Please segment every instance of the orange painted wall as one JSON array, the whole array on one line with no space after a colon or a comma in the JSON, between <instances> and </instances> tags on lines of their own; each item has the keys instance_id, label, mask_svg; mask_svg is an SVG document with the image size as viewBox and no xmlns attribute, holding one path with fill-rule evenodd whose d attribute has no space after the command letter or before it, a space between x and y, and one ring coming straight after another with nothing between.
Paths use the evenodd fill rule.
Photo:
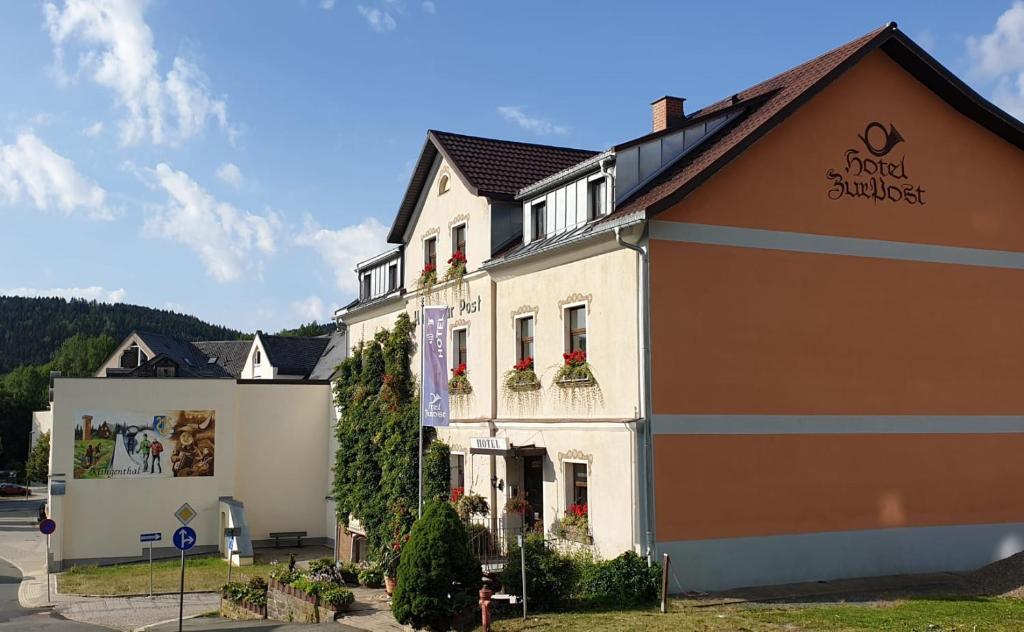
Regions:
<instances>
[{"instance_id":1,"label":"orange painted wall","mask_svg":"<svg viewBox=\"0 0 1024 632\"><path fill-rule=\"evenodd\" d=\"M1024 153L958 113L894 63L885 53L876 50L715 175L675 207L658 215L658 219L893 240L1021 251L1024 247ZM877 202L857 199L828 200L826 170L843 166L847 148L865 149L857 137L871 120L894 125L905 139L886 158L904 156L908 180L925 188L925 206Z\"/></svg>"},{"instance_id":2,"label":"orange painted wall","mask_svg":"<svg viewBox=\"0 0 1024 632\"><path fill-rule=\"evenodd\" d=\"M655 446L656 530L658 541L684 540L956 524L983 524L1020 521L1024 515L1024 496L1016 492L1019 481L1024 480L1024 434L916 435L866 435L658 436Z\"/></svg>"}]
</instances>

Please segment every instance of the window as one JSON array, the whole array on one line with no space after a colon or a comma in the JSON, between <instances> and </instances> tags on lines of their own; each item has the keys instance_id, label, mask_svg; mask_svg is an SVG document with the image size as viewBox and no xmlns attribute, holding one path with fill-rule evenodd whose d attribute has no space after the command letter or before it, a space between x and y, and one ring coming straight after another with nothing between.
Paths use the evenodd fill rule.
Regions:
<instances>
[{"instance_id":1,"label":"window","mask_svg":"<svg viewBox=\"0 0 1024 632\"><path fill-rule=\"evenodd\" d=\"M586 306L575 306L567 309L567 332L568 352L581 351L587 352L587 325Z\"/></svg>"},{"instance_id":2,"label":"window","mask_svg":"<svg viewBox=\"0 0 1024 632\"><path fill-rule=\"evenodd\" d=\"M370 273L365 273L362 275L361 290L361 298L365 300L369 298L371 294L371 285L372 281Z\"/></svg>"},{"instance_id":3,"label":"window","mask_svg":"<svg viewBox=\"0 0 1024 632\"><path fill-rule=\"evenodd\" d=\"M261 363L261 352L258 348L255 352L254 357L254 365L259 366Z\"/></svg>"},{"instance_id":4,"label":"window","mask_svg":"<svg viewBox=\"0 0 1024 632\"><path fill-rule=\"evenodd\" d=\"M460 489L465 490L465 455L460 453L450 453L450 490Z\"/></svg>"},{"instance_id":5,"label":"window","mask_svg":"<svg viewBox=\"0 0 1024 632\"><path fill-rule=\"evenodd\" d=\"M388 270L388 292L395 290L397 288L398 280L398 263L394 262L389 265Z\"/></svg>"},{"instance_id":6,"label":"window","mask_svg":"<svg viewBox=\"0 0 1024 632\"><path fill-rule=\"evenodd\" d=\"M566 478L568 486L566 498L568 505L584 505L588 504L588 465L585 463L566 463Z\"/></svg>"},{"instance_id":7,"label":"window","mask_svg":"<svg viewBox=\"0 0 1024 632\"><path fill-rule=\"evenodd\" d=\"M456 368L462 364L466 364L468 360L467 344L468 342L468 330L464 328L454 330L452 334L452 368Z\"/></svg>"},{"instance_id":8,"label":"window","mask_svg":"<svg viewBox=\"0 0 1024 632\"><path fill-rule=\"evenodd\" d=\"M605 214L606 194L606 178L591 181L588 185L588 220L593 220Z\"/></svg>"},{"instance_id":9,"label":"window","mask_svg":"<svg viewBox=\"0 0 1024 632\"><path fill-rule=\"evenodd\" d=\"M446 174L441 176L439 180L438 187L438 195L441 195L449 191L450 187L450 176Z\"/></svg>"},{"instance_id":10,"label":"window","mask_svg":"<svg viewBox=\"0 0 1024 632\"><path fill-rule=\"evenodd\" d=\"M517 361L521 361L526 358L530 358L534 357L534 316L527 316L518 319L516 322L516 335Z\"/></svg>"},{"instance_id":11,"label":"window","mask_svg":"<svg viewBox=\"0 0 1024 632\"><path fill-rule=\"evenodd\" d=\"M424 240L424 265L432 265L436 266L436 253L437 237L432 237Z\"/></svg>"},{"instance_id":12,"label":"window","mask_svg":"<svg viewBox=\"0 0 1024 632\"><path fill-rule=\"evenodd\" d=\"M546 202L537 202L531 206L532 239L536 240L544 238L546 234Z\"/></svg>"},{"instance_id":13,"label":"window","mask_svg":"<svg viewBox=\"0 0 1024 632\"><path fill-rule=\"evenodd\" d=\"M452 244L453 252L461 252L464 256L466 253L466 225L464 224L452 228Z\"/></svg>"},{"instance_id":14,"label":"window","mask_svg":"<svg viewBox=\"0 0 1024 632\"><path fill-rule=\"evenodd\" d=\"M171 377L176 377L176 367L172 365L163 365L161 366L157 366L155 372L156 377L164 378Z\"/></svg>"}]
</instances>

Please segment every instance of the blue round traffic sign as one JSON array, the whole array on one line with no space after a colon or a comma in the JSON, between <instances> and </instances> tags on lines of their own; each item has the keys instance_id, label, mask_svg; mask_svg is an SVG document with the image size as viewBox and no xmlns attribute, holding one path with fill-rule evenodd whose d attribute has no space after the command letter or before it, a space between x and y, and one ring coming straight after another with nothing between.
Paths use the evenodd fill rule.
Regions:
<instances>
[{"instance_id":1,"label":"blue round traffic sign","mask_svg":"<svg viewBox=\"0 0 1024 632\"><path fill-rule=\"evenodd\" d=\"M187 526L181 526L174 531L173 538L174 546L180 550L186 551L192 548L196 542L196 534L195 530Z\"/></svg>"},{"instance_id":2,"label":"blue round traffic sign","mask_svg":"<svg viewBox=\"0 0 1024 632\"><path fill-rule=\"evenodd\" d=\"M45 535L49 535L55 532L56 528L56 523L53 519L47 518L39 522L39 529L41 533Z\"/></svg>"}]
</instances>

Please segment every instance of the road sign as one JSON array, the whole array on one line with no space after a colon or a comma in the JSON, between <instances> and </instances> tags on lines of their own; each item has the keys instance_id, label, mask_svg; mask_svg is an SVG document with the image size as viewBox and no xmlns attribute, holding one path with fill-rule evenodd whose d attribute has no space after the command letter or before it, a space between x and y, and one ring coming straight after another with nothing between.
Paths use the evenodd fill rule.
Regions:
<instances>
[{"instance_id":1,"label":"road sign","mask_svg":"<svg viewBox=\"0 0 1024 632\"><path fill-rule=\"evenodd\" d=\"M228 527L224 529L224 537L235 537L241 535L241 528L237 527Z\"/></svg>"},{"instance_id":2,"label":"road sign","mask_svg":"<svg viewBox=\"0 0 1024 632\"><path fill-rule=\"evenodd\" d=\"M140 542L144 543L147 542L162 541L162 533L158 532L152 533L144 533L140 534Z\"/></svg>"},{"instance_id":3,"label":"road sign","mask_svg":"<svg viewBox=\"0 0 1024 632\"><path fill-rule=\"evenodd\" d=\"M173 539L175 547L182 551L190 550L196 543L196 532L191 528L187 526L183 526L174 531Z\"/></svg>"},{"instance_id":4,"label":"road sign","mask_svg":"<svg viewBox=\"0 0 1024 632\"><path fill-rule=\"evenodd\" d=\"M191 520L195 518L198 513L186 502L176 511L174 515L182 525L188 525Z\"/></svg>"},{"instance_id":5,"label":"road sign","mask_svg":"<svg viewBox=\"0 0 1024 632\"><path fill-rule=\"evenodd\" d=\"M39 529L41 533L45 535L49 535L55 532L56 528L56 523L53 519L47 518L39 522Z\"/></svg>"}]
</instances>

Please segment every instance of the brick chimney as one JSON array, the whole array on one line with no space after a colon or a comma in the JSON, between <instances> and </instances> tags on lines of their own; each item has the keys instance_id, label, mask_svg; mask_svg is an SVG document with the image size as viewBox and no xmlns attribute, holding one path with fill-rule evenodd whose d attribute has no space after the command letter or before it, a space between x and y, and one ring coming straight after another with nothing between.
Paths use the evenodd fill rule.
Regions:
<instances>
[{"instance_id":1,"label":"brick chimney","mask_svg":"<svg viewBox=\"0 0 1024 632\"><path fill-rule=\"evenodd\" d=\"M684 118L684 111L683 106L685 99L681 97L665 96L652 102L653 132L659 132L680 123Z\"/></svg>"}]
</instances>

